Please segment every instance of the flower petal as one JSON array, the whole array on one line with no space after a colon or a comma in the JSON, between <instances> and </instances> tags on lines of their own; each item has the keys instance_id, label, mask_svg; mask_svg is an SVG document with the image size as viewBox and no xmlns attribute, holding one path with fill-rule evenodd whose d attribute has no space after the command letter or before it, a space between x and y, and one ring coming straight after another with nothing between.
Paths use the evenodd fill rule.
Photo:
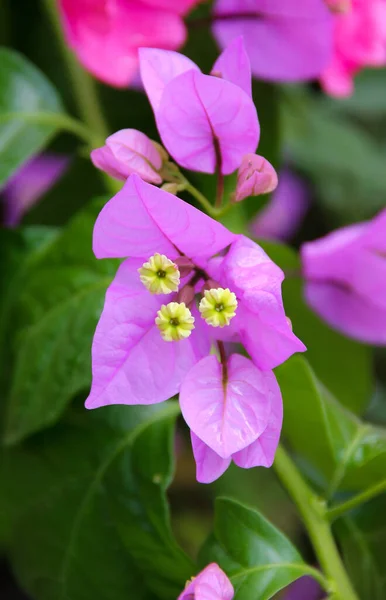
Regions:
<instances>
[{"instance_id":1,"label":"flower petal","mask_svg":"<svg viewBox=\"0 0 386 600\"><path fill-rule=\"evenodd\" d=\"M145 90L154 112L158 111L163 93L166 85L173 79L179 75L187 71L192 70L200 72L199 67L187 57L182 54L176 52L151 48L140 48L139 53L140 73Z\"/></svg>"},{"instance_id":2,"label":"flower petal","mask_svg":"<svg viewBox=\"0 0 386 600\"><path fill-rule=\"evenodd\" d=\"M200 211L175 196L144 182L136 175L131 175L122 190L107 203L99 215L94 228L93 247L95 255L99 258L132 256L147 259L156 252L164 254L171 260L179 256L179 251L192 258L210 256L218 252L230 244L236 238L226 228Z\"/></svg>"},{"instance_id":3,"label":"flower petal","mask_svg":"<svg viewBox=\"0 0 386 600\"><path fill-rule=\"evenodd\" d=\"M267 427L257 440L242 450L234 454L232 457L236 465L243 468L250 468L260 466L267 467L271 467L273 463L276 451L280 438L283 416L283 406L281 392L274 374L271 372L271 378L267 380L270 384L270 390L271 412Z\"/></svg>"},{"instance_id":4,"label":"flower petal","mask_svg":"<svg viewBox=\"0 0 386 600\"><path fill-rule=\"evenodd\" d=\"M185 420L194 433L222 458L228 458L235 452L244 448L255 440L266 428L271 408L270 404L268 383L270 374L259 371L250 360L239 355L232 355L228 361L226 374L216 356L212 355L201 360L188 374L184 380L180 392L180 400L181 410Z\"/></svg>"},{"instance_id":5,"label":"flower petal","mask_svg":"<svg viewBox=\"0 0 386 600\"><path fill-rule=\"evenodd\" d=\"M142 265L139 259L127 259L120 267L114 280L107 291L104 308L93 339L92 358L93 381L90 394L86 402L86 408L92 408L112 404L151 404L164 401L177 393L182 380L190 369L209 349L209 341L202 349L189 339L178 342L165 343L154 323L156 313L160 305L159 298L148 293L140 281L137 269Z\"/></svg>"},{"instance_id":6,"label":"flower petal","mask_svg":"<svg viewBox=\"0 0 386 600\"><path fill-rule=\"evenodd\" d=\"M198 482L207 484L212 482L219 478L224 473L231 463L231 458L222 458L217 454L206 444L191 431L191 435L192 449L196 464L196 478Z\"/></svg>"},{"instance_id":7,"label":"flower petal","mask_svg":"<svg viewBox=\"0 0 386 600\"><path fill-rule=\"evenodd\" d=\"M191 600L192 597L196 600L232 600L234 593L233 587L228 578L216 563L211 563L202 571L189 582L185 589L180 595L177 600Z\"/></svg>"},{"instance_id":8,"label":"flower petal","mask_svg":"<svg viewBox=\"0 0 386 600\"><path fill-rule=\"evenodd\" d=\"M216 61L213 67L211 74L220 77L233 83L244 90L250 96L252 96L252 79L250 61L244 43L243 36L238 36L228 45Z\"/></svg>"},{"instance_id":9,"label":"flower petal","mask_svg":"<svg viewBox=\"0 0 386 600\"><path fill-rule=\"evenodd\" d=\"M259 141L260 129L255 106L251 98L239 87L225 80L190 70L172 80L165 88L157 116L157 124L163 142L168 151L179 164L188 169L214 174L216 167L216 144L218 144L221 160L220 170L224 174L229 174L239 167L244 154L254 152Z\"/></svg>"},{"instance_id":10,"label":"flower petal","mask_svg":"<svg viewBox=\"0 0 386 600\"><path fill-rule=\"evenodd\" d=\"M213 28L215 36L222 47L226 47L236 36L243 35L245 44L251 63L253 74L260 78L281 81L293 81L313 78L319 75L330 59L332 51L332 39L333 19L324 3L319 0L249 0L218 0L215 4L215 15L227 14L227 19L216 20ZM245 13L257 15L243 19L239 17L229 18L231 14L239 15Z\"/></svg>"}]
</instances>

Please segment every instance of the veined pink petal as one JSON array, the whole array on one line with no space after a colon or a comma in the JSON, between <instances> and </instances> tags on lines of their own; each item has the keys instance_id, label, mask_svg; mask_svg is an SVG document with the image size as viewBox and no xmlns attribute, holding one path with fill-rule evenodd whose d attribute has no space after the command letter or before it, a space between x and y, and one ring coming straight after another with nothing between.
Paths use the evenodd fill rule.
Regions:
<instances>
[{"instance_id":1,"label":"veined pink petal","mask_svg":"<svg viewBox=\"0 0 386 600\"><path fill-rule=\"evenodd\" d=\"M194 600L232 600L234 595L234 589L228 578L216 563L211 563L202 571L191 580L180 595L177 600L190 600L194 597Z\"/></svg>"},{"instance_id":2,"label":"veined pink petal","mask_svg":"<svg viewBox=\"0 0 386 600\"><path fill-rule=\"evenodd\" d=\"M159 109L156 115L158 128L163 142L167 150L180 165L188 169L210 173L214 173L216 166L216 145L217 143L221 159L220 169L223 174L229 174L239 167L244 154L254 152L259 141L260 131L256 110L252 100L240 87L222 79L209 76L190 70L169 82L164 91Z\"/></svg>"},{"instance_id":3,"label":"veined pink petal","mask_svg":"<svg viewBox=\"0 0 386 600\"><path fill-rule=\"evenodd\" d=\"M309 79L318 76L328 63L332 54L332 41L333 17L322 0L216 0L214 14L218 16L227 15L226 19L218 18L213 27L215 35L221 47L226 47L237 35L243 35L246 48L251 61L252 73L256 76L267 80L290 81ZM252 15L243 18L246 13ZM235 15L233 19L228 16Z\"/></svg>"},{"instance_id":4,"label":"veined pink petal","mask_svg":"<svg viewBox=\"0 0 386 600\"><path fill-rule=\"evenodd\" d=\"M270 381L270 395L271 411L267 427L257 440L242 450L234 454L232 457L236 465L246 469L260 466L268 468L272 466L279 441L281 432L283 417L283 406L281 392L273 372Z\"/></svg>"},{"instance_id":5,"label":"veined pink petal","mask_svg":"<svg viewBox=\"0 0 386 600\"><path fill-rule=\"evenodd\" d=\"M139 59L141 76L143 84L149 100L155 113L158 111L164 90L167 84L173 79L179 75L187 71L192 70L200 72L200 70L196 64L187 57L182 54L173 51L161 50L154 48L139 48Z\"/></svg>"},{"instance_id":6,"label":"veined pink petal","mask_svg":"<svg viewBox=\"0 0 386 600\"><path fill-rule=\"evenodd\" d=\"M192 449L196 464L196 478L198 482L207 484L212 482L219 478L227 469L231 462L231 458L223 458L221 457L191 431L191 435Z\"/></svg>"},{"instance_id":7,"label":"veined pink petal","mask_svg":"<svg viewBox=\"0 0 386 600\"><path fill-rule=\"evenodd\" d=\"M250 96L252 96L251 75L251 70L250 61L244 45L243 37L239 36L229 44L215 62L211 74L220 77L233 83L241 88Z\"/></svg>"},{"instance_id":8,"label":"veined pink petal","mask_svg":"<svg viewBox=\"0 0 386 600\"><path fill-rule=\"evenodd\" d=\"M178 392L181 381L190 369L209 349L209 339L205 348L201 339L202 353L191 338L177 342L164 342L154 322L160 303L159 296L152 296L139 280L138 268L142 265L142 260L129 258L121 265L114 280L107 290L104 308L94 336L92 352L93 379L91 391L86 403L86 408L94 408L111 404L149 404L158 403L168 399Z\"/></svg>"},{"instance_id":9,"label":"veined pink petal","mask_svg":"<svg viewBox=\"0 0 386 600\"><path fill-rule=\"evenodd\" d=\"M95 255L99 258L132 256L146 259L156 252L166 254L171 260L179 256L178 250L191 258L209 256L218 252L230 244L236 238L226 228L203 213L175 196L144 182L136 175L131 175L121 191L106 204L97 219L94 229L93 247Z\"/></svg>"},{"instance_id":10,"label":"veined pink petal","mask_svg":"<svg viewBox=\"0 0 386 600\"><path fill-rule=\"evenodd\" d=\"M227 371L224 375L223 368L216 356L212 355L204 358L191 369L182 384L180 391L180 400L181 410L185 420L194 433L222 458L228 458L235 452L244 448L251 443L263 432L267 425L271 408L268 390L271 374L259 371L250 360L239 355L232 355L227 364Z\"/></svg>"}]
</instances>

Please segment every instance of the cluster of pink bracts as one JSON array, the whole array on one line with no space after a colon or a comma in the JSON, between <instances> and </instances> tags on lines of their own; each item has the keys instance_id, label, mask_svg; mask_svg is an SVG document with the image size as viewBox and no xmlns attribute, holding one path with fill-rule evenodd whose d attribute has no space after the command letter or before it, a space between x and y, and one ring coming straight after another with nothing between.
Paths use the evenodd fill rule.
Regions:
<instances>
[{"instance_id":1,"label":"cluster of pink bracts","mask_svg":"<svg viewBox=\"0 0 386 600\"><path fill-rule=\"evenodd\" d=\"M269 0L215 0L212 14L213 32L221 47L226 47L237 35L243 35L254 75L260 78L278 81L296 81L320 78L323 87L328 93L339 96L349 95L353 88L353 77L362 67L384 65L386 61L386 0ZM183 45L187 34L184 18L201 0L59 0L67 39L84 66L97 77L111 85L126 86L136 81L138 69L138 48L143 47L177 49Z\"/></svg>"}]
</instances>

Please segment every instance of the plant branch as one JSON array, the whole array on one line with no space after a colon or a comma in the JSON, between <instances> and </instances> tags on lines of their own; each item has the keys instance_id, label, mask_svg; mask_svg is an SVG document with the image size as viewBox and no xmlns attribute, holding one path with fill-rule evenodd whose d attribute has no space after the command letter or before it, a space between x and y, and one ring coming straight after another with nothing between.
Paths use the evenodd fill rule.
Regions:
<instances>
[{"instance_id":1,"label":"plant branch","mask_svg":"<svg viewBox=\"0 0 386 600\"><path fill-rule=\"evenodd\" d=\"M356 508L374 498L381 493L386 491L386 479L368 488L362 492L354 496L348 500L330 508L327 512L327 516L329 519L331 521Z\"/></svg>"},{"instance_id":2,"label":"plant branch","mask_svg":"<svg viewBox=\"0 0 386 600\"><path fill-rule=\"evenodd\" d=\"M274 464L275 470L281 482L296 505L307 530L318 560L326 576L332 582L330 592L336 600L358 600L342 561L335 543L328 520L325 502L312 491L283 447L279 445Z\"/></svg>"}]
</instances>

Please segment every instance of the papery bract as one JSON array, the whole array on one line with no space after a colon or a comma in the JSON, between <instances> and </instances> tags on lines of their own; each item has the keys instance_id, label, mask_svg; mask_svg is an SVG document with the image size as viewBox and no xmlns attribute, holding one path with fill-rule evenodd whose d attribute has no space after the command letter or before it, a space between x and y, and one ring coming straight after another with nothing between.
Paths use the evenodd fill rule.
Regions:
<instances>
[{"instance_id":1,"label":"papery bract","mask_svg":"<svg viewBox=\"0 0 386 600\"><path fill-rule=\"evenodd\" d=\"M252 72L257 77L270 80L291 81L310 79L318 76L327 65L332 53L332 32L333 16L321 0L259 0L216 0L214 7L214 22L213 31L221 47L225 47L233 39L241 33L244 37L245 45L251 62Z\"/></svg>"},{"instance_id":2,"label":"papery bract","mask_svg":"<svg viewBox=\"0 0 386 600\"><path fill-rule=\"evenodd\" d=\"M182 166L188 169L211 173L218 169L224 174L229 174L238 167L244 154L255 151L259 140L260 130L255 106L250 95L250 70L249 63L241 39L235 39L214 65L214 75L204 75L192 61L177 53L145 48L140 49L141 74L145 89L153 108L162 141L171 156Z\"/></svg>"},{"instance_id":3,"label":"papery bract","mask_svg":"<svg viewBox=\"0 0 386 600\"><path fill-rule=\"evenodd\" d=\"M221 437L207 435L208 429L219 422L214 420L216 413L211 406L205 407L204 404L207 397L203 388L201 404L205 408L201 410L195 406L195 392L192 380L194 372L198 377L198 383L210 382L211 389L224 386L224 403L227 399L227 389L223 382L222 374L214 364L215 357L204 358L191 371L184 382L180 394L181 409L191 428L192 447L196 463L197 480L202 483L209 483L219 478L228 467L232 460L241 468L250 468L259 466L268 467L272 465L279 440L282 425L283 411L281 393L274 374L270 371L260 371L250 360L238 355L232 355L228 361L230 372L229 381L236 391L240 390L239 402L234 403L236 419L230 419L228 426L232 426L236 444L239 449L235 451L228 444L228 454L221 443ZM244 413L244 403L243 386L254 386L258 383L259 389L249 400L246 413ZM265 415L259 422L260 427L254 429L251 436L251 426L256 422L254 414ZM207 372L204 378L196 371L201 370L200 365L204 366ZM194 400L185 396L193 390ZM232 442L232 437L228 431L229 438ZM194 419L191 418L192 413L196 415Z\"/></svg>"},{"instance_id":4,"label":"papery bract","mask_svg":"<svg viewBox=\"0 0 386 600\"><path fill-rule=\"evenodd\" d=\"M368 343L385 345L386 338L386 209L371 221L361 223L346 227L329 234L323 238L304 244L301 249L302 264L305 281L305 297L311 307L334 328L349 336Z\"/></svg>"},{"instance_id":5,"label":"papery bract","mask_svg":"<svg viewBox=\"0 0 386 600\"><path fill-rule=\"evenodd\" d=\"M179 596L177 600L232 600L234 595L234 590L232 585L225 573L220 568L216 563L211 563L190 581L187 584L184 590Z\"/></svg>"},{"instance_id":6,"label":"papery bract","mask_svg":"<svg viewBox=\"0 0 386 600\"><path fill-rule=\"evenodd\" d=\"M237 184L235 195L235 201L238 202L250 196L255 196L272 192L277 187L278 181L277 173L272 165L264 157L254 154L246 154L243 159L238 171Z\"/></svg>"},{"instance_id":7,"label":"papery bract","mask_svg":"<svg viewBox=\"0 0 386 600\"><path fill-rule=\"evenodd\" d=\"M68 166L69 162L69 158L63 155L57 155L48 153L44 153L31 159L24 163L8 181L6 185L0 193L3 197L4 209L4 223L6 226L13 227L19 223L24 215L56 182L64 173Z\"/></svg>"},{"instance_id":8,"label":"papery bract","mask_svg":"<svg viewBox=\"0 0 386 600\"><path fill-rule=\"evenodd\" d=\"M341 14L336 14L334 18L334 51L331 60L322 73L321 82L325 91L336 96L349 96L353 91L353 76L361 69L367 66L382 66L386 64L386 0L352 0L349 9Z\"/></svg>"},{"instance_id":9,"label":"papery bract","mask_svg":"<svg viewBox=\"0 0 386 600\"><path fill-rule=\"evenodd\" d=\"M279 177L278 186L267 205L260 211L251 225L251 231L255 237L284 240L290 239L298 230L307 211L309 204L307 191L305 183L293 172L288 169L279 172Z\"/></svg>"},{"instance_id":10,"label":"papery bract","mask_svg":"<svg viewBox=\"0 0 386 600\"><path fill-rule=\"evenodd\" d=\"M115 86L126 86L132 81L138 71L138 47L149 46L174 49L182 45L186 37L186 31L182 16L198 1L188 0L163 0L159 2L152 0L59 0L60 8L67 41L74 50L82 64L92 73L103 81Z\"/></svg>"},{"instance_id":11,"label":"papery bract","mask_svg":"<svg viewBox=\"0 0 386 600\"><path fill-rule=\"evenodd\" d=\"M91 160L96 167L104 171L114 178L125 181L131 174L136 173L144 180L150 183L158 184L162 184L162 179L158 172L162 166L162 158L160 153L152 141L146 135L139 131L132 129L123 129L108 137L104 146L96 149L91 152Z\"/></svg>"}]
</instances>

